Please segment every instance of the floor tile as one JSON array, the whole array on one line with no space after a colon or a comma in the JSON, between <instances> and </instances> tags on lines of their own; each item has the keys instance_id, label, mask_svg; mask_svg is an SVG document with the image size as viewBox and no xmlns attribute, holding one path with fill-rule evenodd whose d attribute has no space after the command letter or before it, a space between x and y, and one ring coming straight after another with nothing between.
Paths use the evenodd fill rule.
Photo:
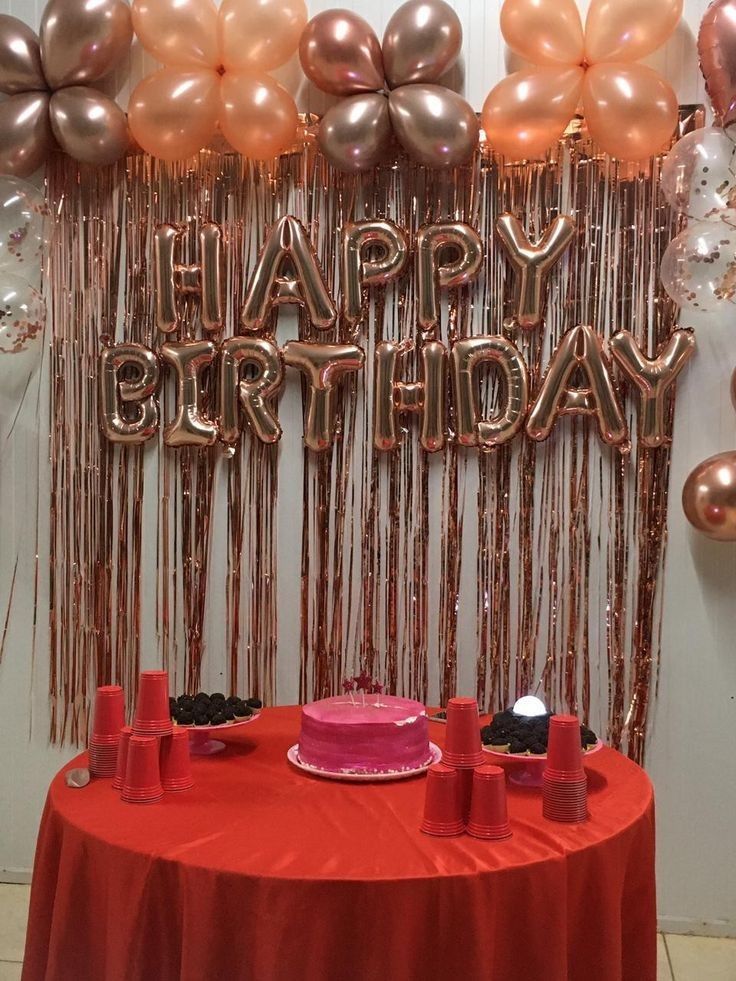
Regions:
<instances>
[{"instance_id":1,"label":"floor tile","mask_svg":"<svg viewBox=\"0 0 736 981\"><path fill-rule=\"evenodd\" d=\"M668 934L665 939L671 962L674 981L736 981L736 940L685 936Z\"/></svg>"},{"instance_id":2,"label":"floor tile","mask_svg":"<svg viewBox=\"0 0 736 981\"><path fill-rule=\"evenodd\" d=\"M673 981L666 947L663 935L659 934L657 940L657 981Z\"/></svg>"},{"instance_id":3,"label":"floor tile","mask_svg":"<svg viewBox=\"0 0 736 981\"><path fill-rule=\"evenodd\" d=\"M30 886L0 883L0 961L21 961L23 957L28 911Z\"/></svg>"},{"instance_id":4,"label":"floor tile","mask_svg":"<svg viewBox=\"0 0 736 981\"><path fill-rule=\"evenodd\" d=\"M0 981L20 981L21 976L22 964L19 962L4 961L0 959Z\"/></svg>"}]
</instances>

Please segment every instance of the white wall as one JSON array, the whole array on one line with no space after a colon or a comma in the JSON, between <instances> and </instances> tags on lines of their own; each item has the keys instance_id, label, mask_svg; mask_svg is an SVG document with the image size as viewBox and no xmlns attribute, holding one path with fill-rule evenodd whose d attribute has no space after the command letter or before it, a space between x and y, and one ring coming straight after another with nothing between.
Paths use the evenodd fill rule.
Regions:
<instances>
[{"instance_id":1,"label":"white wall","mask_svg":"<svg viewBox=\"0 0 736 981\"><path fill-rule=\"evenodd\" d=\"M736 361L736 318L723 317L721 322L687 320L697 328L699 351L679 386L672 477L670 536L664 606L663 662L648 762L657 790L660 915L668 930L736 934L735 840L736 780L733 728L736 717L736 605L733 601L736 547L709 543L689 530L679 506L679 493L687 472L707 455L736 446L736 416L729 401L729 378ZM33 594L36 571L36 512L47 510L47 430L44 415L37 410L36 391L46 394L47 377L36 377L11 437L0 423L0 636L17 559L12 609L0 673L0 878L26 877L32 861L36 829L48 780L72 751L50 747L47 742L47 644L44 521L40 521L39 622L33 627ZM465 93L477 109L506 68L507 57L497 24L501 0L451 0L464 22ZM709 0L685 0L685 21L663 52L651 59L673 82L682 103L704 101L693 35ZM400 0L344 0L340 5L355 8L381 29ZM281 74L298 93L302 107L319 110L323 98L308 91L294 63ZM0 0L0 8L37 26L42 5L31 0ZM297 678L282 653L279 672L279 697L282 703L297 700ZM295 398L281 404L286 439L300 431ZM289 488L298 495L301 481L286 479L282 469L280 508L284 516L301 501L288 499ZM285 624L281 637L281 650L298 649L298 635ZM280 582L283 602L295 601L296 582ZM297 448L285 445L283 457L300 466ZM311 13L337 5L326 0L310 0ZM133 79L141 66L141 53L133 56Z\"/></svg>"}]
</instances>

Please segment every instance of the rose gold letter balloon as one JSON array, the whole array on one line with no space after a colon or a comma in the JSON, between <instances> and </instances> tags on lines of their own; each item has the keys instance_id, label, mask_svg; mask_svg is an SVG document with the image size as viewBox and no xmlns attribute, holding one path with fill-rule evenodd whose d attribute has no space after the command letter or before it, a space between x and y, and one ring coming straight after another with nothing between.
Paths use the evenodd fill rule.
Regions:
<instances>
[{"instance_id":1,"label":"rose gold letter balloon","mask_svg":"<svg viewBox=\"0 0 736 981\"><path fill-rule=\"evenodd\" d=\"M351 95L380 90L384 84L384 75L380 43L369 24L362 18L349 10L326 10L310 20L301 37L299 51L302 67L307 77L321 90L335 95Z\"/></svg>"},{"instance_id":2,"label":"rose gold letter balloon","mask_svg":"<svg viewBox=\"0 0 736 981\"><path fill-rule=\"evenodd\" d=\"M365 358L364 352L358 346L347 344L324 344L296 341L288 341L283 350L284 360L286 364L299 370L307 381L309 386L304 438L306 446L313 451L322 452L331 446L334 438L335 388L342 377L348 373L356 372L362 368Z\"/></svg>"},{"instance_id":3,"label":"rose gold letter balloon","mask_svg":"<svg viewBox=\"0 0 736 981\"><path fill-rule=\"evenodd\" d=\"M404 352L401 345L393 341L384 341L376 345L374 381L374 447L380 451L391 451L399 445L397 429L397 415L404 413L412 413L421 415L421 446L428 452L436 452L444 448L445 440L446 365L447 350L441 342L428 341L422 344L421 353L423 381L410 383L399 380L400 357Z\"/></svg>"},{"instance_id":4,"label":"rose gold letter balloon","mask_svg":"<svg viewBox=\"0 0 736 981\"><path fill-rule=\"evenodd\" d=\"M576 0L504 0L500 14L501 31L509 47L524 59L534 65L581 65L584 59L584 40L582 24Z\"/></svg>"},{"instance_id":5,"label":"rose gold letter balloon","mask_svg":"<svg viewBox=\"0 0 736 981\"><path fill-rule=\"evenodd\" d=\"M483 247L477 232L467 224L445 222L426 226L417 234L418 319L422 331L432 331L440 325L440 296L441 290L464 285L473 280L480 270L483 259ZM450 245L458 255L455 261L439 261L439 253Z\"/></svg>"},{"instance_id":6,"label":"rose gold letter balloon","mask_svg":"<svg viewBox=\"0 0 736 981\"><path fill-rule=\"evenodd\" d=\"M714 0L707 9L701 23L698 39L698 47L701 69L705 79L706 88L715 113L722 125L726 127L736 119L736 0Z\"/></svg>"},{"instance_id":7,"label":"rose gold letter balloon","mask_svg":"<svg viewBox=\"0 0 736 981\"><path fill-rule=\"evenodd\" d=\"M181 343L165 343L161 349L161 357L175 369L177 384L177 410L174 420L164 429L164 441L166 445L174 447L189 446L200 447L213 445L217 438L217 425L204 415L202 407L204 396L202 385L202 375L215 359L215 345L210 341L186 341Z\"/></svg>"},{"instance_id":8,"label":"rose gold letter balloon","mask_svg":"<svg viewBox=\"0 0 736 981\"><path fill-rule=\"evenodd\" d=\"M185 265L175 261L178 248L187 231L186 226L163 224L157 227L154 234L154 256L155 316L157 329L166 335L180 328L181 319L177 303L177 296L201 296L201 315L202 325L205 330L216 332L223 328L225 312L225 275L221 228L214 222L205 222L198 233L199 262Z\"/></svg>"},{"instance_id":9,"label":"rose gold letter balloon","mask_svg":"<svg viewBox=\"0 0 736 981\"><path fill-rule=\"evenodd\" d=\"M546 291L549 274L571 244L575 234L575 221L568 216L557 216L543 234L536 246L530 242L519 220L511 214L503 214L497 221L497 231L514 270L515 290L513 322L525 330L534 329L542 323L546 301Z\"/></svg>"},{"instance_id":10,"label":"rose gold letter balloon","mask_svg":"<svg viewBox=\"0 0 736 981\"><path fill-rule=\"evenodd\" d=\"M334 303L327 289L318 260L304 228L296 218L286 215L281 218L269 233L251 279L241 315L241 323L245 330L256 332L263 328L274 305L295 303L305 307L313 325L319 329L328 329L335 321L337 313ZM297 277L283 275L283 265L288 258Z\"/></svg>"},{"instance_id":11,"label":"rose gold letter balloon","mask_svg":"<svg viewBox=\"0 0 736 981\"><path fill-rule=\"evenodd\" d=\"M528 405L528 375L526 363L515 345L501 335L493 336L479 336L458 340L453 346L451 355L455 398L457 439L461 445L489 448L505 443L512 439L522 428ZM494 365L500 370L504 385L504 397L501 405L492 419L480 419L476 396L478 368L483 364Z\"/></svg>"},{"instance_id":12,"label":"rose gold letter balloon","mask_svg":"<svg viewBox=\"0 0 736 981\"><path fill-rule=\"evenodd\" d=\"M159 410L155 395L158 388L160 375L158 359L153 351L134 342L106 347L100 355L99 386L100 419L103 432L109 441L120 444L140 444L151 438L159 426ZM122 370L134 368L136 377L121 379Z\"/></svg>"},{"instance_id":13,"label":"rose gold letter balloon","mask_svg":"<svg viewBox=\"0 0 736 981\"><path fill-rule=\"evenodd\" d=\"M736 452L730 451L709 458L698 465L687 478L682 493L683 509L688 520L697 530L716 541L727 542L736 542Z\"/></svg>"},{"instance_id":14,"label":"rose gold letter balloon","mask_svg":"<svg viewBox=\"0 0 736 981\"><path fill-rule=\"evenodd\" d=\"M639 441L646 447L660 446L668 441L666 426L666 410L668 394L677 377L695 351L695 336L690 330L675 330L664 348L654 360L647 358L639 348L635 339L628 331L620 331L609 341L609 349L613 358L633 383L639 395Z\"/></svg>"},{"instance_id":15,"label":"rose gold letter balloon","mask_svg":"<svg viewBox=\"0 0 736 981\"><path fill-rule=\"evenodd\" d=\"M560 414L595 415L601 439L609 445L622 444L627 438L627 429L611 376L610 367L598 335L588 326L575 326L562 338L551 360L526 424L526 432L532 439L543 440L548 437ZM582 371L587 385L583 388L570 388L570 382L577 371Z\"/></svg>"},{"instance_id":16,"label":"rose gold letter balloon","mask_svg":"<svg viewBox=\"0 0 736 981\"><path fill-rule=\"evenodd\" d=\"M345 224L342 231L341 276L343 295L342 311L348 323L354 325L360 321L362 314L362 289L376 285L384 285L401 274L407 261L408 245L406 234L391 221L375 220ZM372 257L368 258L365 253L370 250L374 251Z\"/></svg>"},{"instance_id":17,"label":"rose gold letter balloon","mask_svg":"<svg viewBox=\"0 0 736 981\"><path fill-rule=\"evenodd\" d=\"M238 404L242 406L245 417L255 437L264 443L272 444L280 441L282 430L269 401L277 394L283 384L283 364L277 347L272 341L265 338L235 336L226 339L221 346L220 377L220 438L227 443L235 443L240 435ZM255 377L241 379L242 370L247 365L256 369Z\"/></svg>"}]
</instances>

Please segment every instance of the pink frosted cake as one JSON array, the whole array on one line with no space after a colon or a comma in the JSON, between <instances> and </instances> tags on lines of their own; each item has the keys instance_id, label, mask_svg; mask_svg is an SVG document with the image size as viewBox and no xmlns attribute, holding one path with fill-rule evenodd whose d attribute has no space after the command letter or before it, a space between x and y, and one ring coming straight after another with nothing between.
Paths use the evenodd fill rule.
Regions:
<instances>
[{"instance_id":1,"label":"pink frosted cake","mask_svg":"<svg viewBox=\"0 0 736 981\"><path fill-rule=\"evenodd\" d=\"M363 774L392 772L414 769L428 763L431 757L426 710L420 702L394 696L357 694L352 701L348 694L320 700L303 706L298 751L300 762L326 771Z\"/></svg>"}]
</instances>

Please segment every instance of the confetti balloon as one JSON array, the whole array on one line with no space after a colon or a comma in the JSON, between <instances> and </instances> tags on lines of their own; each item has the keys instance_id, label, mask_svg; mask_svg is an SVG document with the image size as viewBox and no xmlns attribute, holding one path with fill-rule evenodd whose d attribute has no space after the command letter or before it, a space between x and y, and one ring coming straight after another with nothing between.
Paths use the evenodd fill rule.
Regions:
<instances>
[{"instance_id":1,"label":"confetti balloon","mask_svg":"<svg viewBox=\"0 0 736 981\"><path fill-rule=\"evenodd\" d=\"M663 257L660 273L662 284L670 297L683 308L700 312L714 312L725 302L733 302L736 295L736 210L721 211L719 220L693 222L671 241Z\"/></svg>"},{"instance_id":2,"label":"confetti balloon","mask_svg":"<svg viewBox=\"0 0 736 981\"><path fill-rule=\"evenodd\" d=\"M681 138L668 154L662 166L661 187L666 200L679 213L696 219L717 218L719 212L732 205L736 205L736 146L725 130L718 127L706 127L692 132Z\"/></svg>"},{"instance_id":3,"label":"confetti balloon","mask_svg":"<svg viewBox=\"0 0 736 981\"><path fill-rule=\"evenodd\" d=\"M45 242L46 211L43 195L30 183L14 177L0 177L0 269L29 278L37 274Z\"/></svg>"},{"instance_id":4,"label":"confetti balloon","mask_svg":"<svg viewBox=\"0 0 736 981\"><path fill-rule=\"evenodd\" d=\"M2 272L0 276L0 395L14 397L22 395L31 374L40 361L46 313L44 300L38 291L19 276Z\"/></svg>"}]
</instances>

